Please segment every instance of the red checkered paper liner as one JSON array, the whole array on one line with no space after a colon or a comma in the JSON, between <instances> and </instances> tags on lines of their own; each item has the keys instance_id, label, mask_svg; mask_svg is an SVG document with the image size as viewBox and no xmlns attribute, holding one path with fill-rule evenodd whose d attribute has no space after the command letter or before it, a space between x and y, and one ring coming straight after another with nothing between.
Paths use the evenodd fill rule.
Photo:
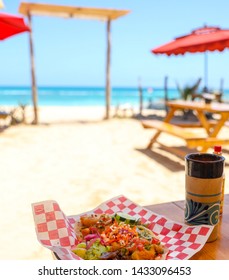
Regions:
<instances>
[{"instance_id":1,"label":"red checkered paper liner","mask_svg":"<svg viewBox=\"0 0 229 280\"><path fill-rule=\"evenodd\" d=\"M99 214L104 213L113 214L121 211L135 217L140 218L143 223L149 224L149 228L157 235L163 245L165 245L169 250L167 257L168 260L174 259L179 260L185 260L190 258L202 248L206 242L214 227L208 225L194 226L190 226L167 219L166 217L158 214L138 205L122 195L109 200L103 203L91 211L72 216L66 216L59 206L57 202L52 200L40 202L32 204L34 218L37 237L40 243L57 254L60 259L65 260L79 260L80 258L70 251L77 243L77 241L74 229L75 222L78 221L81 215L94 213Z\"/></svg>"}]
</instances>

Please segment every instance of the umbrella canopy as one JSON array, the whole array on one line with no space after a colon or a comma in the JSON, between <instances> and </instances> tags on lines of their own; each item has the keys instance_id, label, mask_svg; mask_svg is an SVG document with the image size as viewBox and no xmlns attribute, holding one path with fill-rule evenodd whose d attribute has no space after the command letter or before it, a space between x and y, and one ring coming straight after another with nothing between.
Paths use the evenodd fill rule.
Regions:
<instances>
[{"instance_id":1,"label":"umbrella canopy","mask_svg":"<svg viewBox=\"0 0 229 280\"><path fill-rule=\"evenodd\" d=\"M27 31L30 31L29 27L25 24L23 17L4 13L0 13L0 40L3 40L14 35Z\"/></svg>"},{"instance_id":2,"label":"umbrella canopy","mask_svg":"<svg viewBox=\"0 0 229 280\"><path fill-rule=\"evenodd\" d=\"M203 52L210 51L223 51L224 49L229 47L229 30L223 29L217 27L203 26L205 27L193 30L190 34L176 38L170 42L152 50L152 53L157 54L165 54L169 56L173 54L174 55L183 55L188 52L191 53ZM207 57L205 54L205 85L206 87L207 75Z\"/></svg>"}]
</instances>

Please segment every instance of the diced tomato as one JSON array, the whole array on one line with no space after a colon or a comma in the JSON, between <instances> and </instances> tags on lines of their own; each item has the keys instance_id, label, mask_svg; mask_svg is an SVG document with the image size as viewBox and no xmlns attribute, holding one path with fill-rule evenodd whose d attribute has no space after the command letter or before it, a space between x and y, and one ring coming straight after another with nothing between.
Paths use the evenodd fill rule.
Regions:
<instances>
[{"instance_id":1,"label":"diced tomato","mask_svg":"<svg viewBox=\"0 0 229 280\"><path fill-rule=\"evenodd\" d=\"M140 251L144 249L144 245L141 243L140 242L137 246L137 249Z\"/></svg>"},{"instance_id":2,"label":"diced tomato","mask_svg":"<svg viewBox=\"0 0 229 280\"><path fill-rule=\"evenodd\" d=\"M81 231L82 235L85 236L89 234L90 234L90 229L88 228L83 228Z\"/></svg>"},{"instance_id":3,"label":"diced tomato","mask_svg":"<svg viewBox=\"0 0 229 280\"><path fill-rule=\"evenodd\" d=\"M154 244L160 244L160 242L157 238L153 238L151 243Z\"/></svg>"}]
</instances>

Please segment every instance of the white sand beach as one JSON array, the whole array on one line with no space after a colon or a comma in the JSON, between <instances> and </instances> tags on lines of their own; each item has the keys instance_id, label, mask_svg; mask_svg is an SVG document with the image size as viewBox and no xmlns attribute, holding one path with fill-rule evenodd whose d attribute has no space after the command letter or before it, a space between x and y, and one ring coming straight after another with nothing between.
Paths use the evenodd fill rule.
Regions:
<instances>
[{"instance_id":1,"label":"white sand beach","mask_svg":"<svg viewBox=\"0 0 229 280\"><path fill-rule=\"evenodd\" d=\"M168 153L158 147L150 151L145 149L153 132L152 130L144 130L138 120L130 118L114 118L110 120L103 120L104 108L64 107L43 107L39 109L40 117L40 125L36 126L27 124L12 126L0 133L0 143L1 203L0 222L1 226L0 241L1 246L0 259L52 259L50 251L39 244L35 234L31 203L46 200L56 200L66 215L77 214L92 209L104 201L118 195L122 194L140 205L146 205L184 199L184 161L176 156ZM176 138L163 134L161 139L173 145L185 145L182 141ZM224 127L222 133L228 133L229 128ZM228 184L226 182L225 193L229 192ZM228 165L225 170L226 176L229 172ZM163 115L165 112L156 112Z\"/></svg>"}]
</instances>

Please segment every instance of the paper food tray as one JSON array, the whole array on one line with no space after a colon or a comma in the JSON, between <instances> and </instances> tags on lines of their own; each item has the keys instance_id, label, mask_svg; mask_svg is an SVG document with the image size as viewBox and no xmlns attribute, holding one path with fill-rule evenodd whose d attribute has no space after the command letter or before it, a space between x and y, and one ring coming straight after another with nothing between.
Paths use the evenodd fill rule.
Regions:
<instances>
[{"instance_id":1,"label":"paper food tray","mask_svg":"<svg viewBox=\"0 0 229 280\"><path fill-rule=\"evenodd\" d=\"M122 195L109 200L103 203L91 211L72 216L66 216L56 201L50 200L32 204L35 226L37 237L40 243L55 253L58 258L62 260L80 260L78 256L71 252L71 248L73 248L77 242L74 227L75 223L82 214L90 213L94 213L98 214L103 213L113 214L121 211L133 216L139 217L143 223L149 224L149 228L158 236L162 244L166 246L169 250L167 257L168 260L186 260L192 257L196 253L202 249L213 229L213 227L208 225L194 226L190 226L173 221L163 216L153 212L144 207L138 205Z\"/></svg>"}]
</instances>

